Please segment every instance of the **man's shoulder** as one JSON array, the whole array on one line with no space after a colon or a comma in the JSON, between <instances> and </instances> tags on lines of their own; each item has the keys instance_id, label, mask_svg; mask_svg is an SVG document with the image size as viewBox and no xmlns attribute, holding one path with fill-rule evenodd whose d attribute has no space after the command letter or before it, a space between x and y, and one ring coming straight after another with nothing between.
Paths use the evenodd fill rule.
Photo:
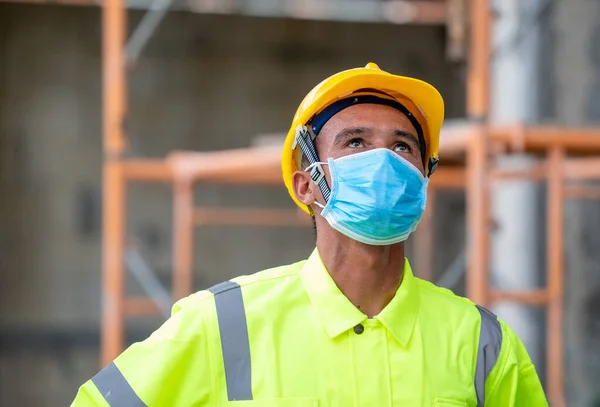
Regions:
<instances>
[{"instance_id":1,"label":"man's shoulder","mask_svg":"<svg viewBox=\"0 0 600 407\"><path fill-rule=\"evenodd\" d=\"M294 263L266 269L252 274L241 275L226 281L220 283L199 292L194 295L197 300L204 300L216 296L234 289L238 290L241 294L246 307L258 297L264 303L268 298L285 296L293 291L298 291L297 288L301 287L299 275L306 261L306 260Z\"/></svg>"},{"instance_id":2,"label":"man's shoulder","mask_svg":"<svg viewBox=\"0 0 600 407\"><path fill-rule=\"evenodd\" d=\"M306 259L298 262L266 269L252 274L238 276L232 279L231 281L239 285L243 290L254 286L261 286L281 282L281 280L285 280L292 279L298 276L301 269L306 262Z\"/></svg>"},{"instance_id":3,"label":"man's shoulder","mask_svg":"<svg viewBox=\"0 0 600 407\"><path fill-rule=\"evenodd\" d=\"M478 329L481 322L481 313L484 308L478 306L473 302L467 298L457 295L450 290L421 279L416 279L419 293L421 314L426 317L428 316L441 324L447 323L450 326L456 327L456 323L462 326L469 326L473 329Z\"/></svg>"},{"instance_id":4,"label":"man's shoulder","mask_svg":"<svg viewBox=\"0 0 600 407\"><path fill-rule=\"evenodd\" d=\"M173 315L184 309L197 316L214 314L215 311L213 298L217 295L239 288L246 308L246 310L257 297L260 297L262 303L271 297L281 295L285 296L286 292L293 291L289 288L298 286L299 273L306 260L299 262L267 269L251 274L239 276L194 293L189 296L178 301L173 308ZM273 289L276 285L277 289Z\"/></svg>"},{"instance_id":5,"label":"man's shoulder","mask_svg":"<svg viewBox=\"0 0 600 407\"><path fill-rule=\"evenodd\" d=\"M433 302L436 304L442 304L448 307L454 308L458 310L463 310L475 308L475 304L467 298L457 295L451 290L436 285L428 281L417 278L415 278L420 296L426 301Z\"/></svg>"},{"instance_id":6,"label":"man's shoulder","mask_svg":"<svg viewBox=\"0 0 600 407\"><path fill-rule=\"evenodd\" d=\"M447 322L456 327L455 323L459 321L462 324L466 324L478 329L484 323L489 331L496 331L498 335L503 337L502 344L503 348L511 349L516 347L520 351L521 342L512 329L500 318L490 310L471 301L470 299L457 295L450 290L436 285L425 280L417 279L417 284L419 291L422 312L433 316L441 323Z\"/></svg>"}]
</instances>

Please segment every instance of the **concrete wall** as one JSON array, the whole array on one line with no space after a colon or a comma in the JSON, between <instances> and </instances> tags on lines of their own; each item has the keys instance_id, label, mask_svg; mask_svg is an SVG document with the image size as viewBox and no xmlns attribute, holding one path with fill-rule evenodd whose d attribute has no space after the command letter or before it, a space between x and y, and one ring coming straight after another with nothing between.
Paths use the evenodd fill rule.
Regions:
<instances>
[{"instance_id":1,"label":"concrete wall","mask_svg":"<svg viewBox=\"0 0 600 407\"><path fill-rule=\"evenodd\" d=\"M101 92L101 35L99 10L90 8L0 5L0 252L0 349L0 405L54 406L68 404L78 385L98 369L97 338L100 306ZM314 84L337 70L374 61L387 70L421 77L437 85L447 99L449 117L463 114L462 76L444 61L445 43L443 28L385 26L220 17L172 13L160 27L130 79L130 114L127 124L133 156L161 157L172 149L218 149L247 146L257 133L285 131L299 101ZM197 289L228 278L307 257L313 245L312 231L292 229L220 228L205 228L196 232L195 269ZM165 280L171 268L171 193L167 186L132 186L128 228L130 235L142 241L146 258ZM198 189L198 202L223 205L247 202L257 205L292 206L283 188L270 188L205 186ZM155 328L160 320L151 319L137 327Z\"/></svg>"},{"instance_id":2,"label":"concrete wall","mask_svg":"<svg viewBox=\"0 0 600 407\"><path fill-rule=\"evenodd\" d=\"M565 315L566 369L565 376L569 406L581 407L600 406L600 392L597 385L600 373L600 277L600 235L597 228L600 223L600 206L597 201L584 201L569 200L566 206L566 292ZM558 122L578 125L600 125L600 3L583 0L556 1L552 18L554 27L555 51L554 55L556 80L553 94L561 96L553 99L555 107L555 117Z\"/></svg>"}]
</instances>

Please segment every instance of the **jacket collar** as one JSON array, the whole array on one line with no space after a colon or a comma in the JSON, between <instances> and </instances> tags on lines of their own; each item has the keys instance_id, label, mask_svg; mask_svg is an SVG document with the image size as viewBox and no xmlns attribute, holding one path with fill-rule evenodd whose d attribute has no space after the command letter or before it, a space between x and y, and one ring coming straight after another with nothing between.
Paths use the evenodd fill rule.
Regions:
<instances>
[{"instance_id":1,"label":"jacket collar","mask_svg":"<svg viewBox=\"0 0 600 407\"><path fill-rule=\"evenodd\" d=\"M320 320L325 330L332 339L367 320L367 316L354 306L344 295L337 286L322 262L317 249L315 249L300 271L301 279L312 304L316 309ZM409 262L405 259L404 272L402 282L395 295L388 305L375 317L403 347L407 346L417 319L419 306L419 297L415 280Z\"/></svg>"}]
</instances>

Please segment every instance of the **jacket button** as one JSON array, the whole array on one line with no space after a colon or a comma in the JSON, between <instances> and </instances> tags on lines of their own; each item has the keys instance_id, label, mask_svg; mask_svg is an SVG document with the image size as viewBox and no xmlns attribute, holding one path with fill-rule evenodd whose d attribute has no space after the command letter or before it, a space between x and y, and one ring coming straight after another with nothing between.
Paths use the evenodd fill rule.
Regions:
<instances>
[{"instance_id":1,"label":"jacket button","mask_svg":"<svg viewBox=\"0 0 600 407\"><path fill-rule=\"evenodd\" d=\"M361 324L359 324L354 327L354 332L359 335L363 333L364 331L364 326Z\"/></svg>"}]
</instances>

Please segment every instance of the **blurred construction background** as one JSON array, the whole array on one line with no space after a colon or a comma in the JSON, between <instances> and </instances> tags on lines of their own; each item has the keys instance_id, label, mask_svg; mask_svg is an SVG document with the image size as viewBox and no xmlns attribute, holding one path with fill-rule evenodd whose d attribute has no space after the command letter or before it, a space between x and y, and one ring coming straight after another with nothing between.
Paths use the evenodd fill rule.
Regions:
<instances>
[{"instance_id":1,"label":"blurred construction background","mask_svg":"<svg viewBox=\"0 0 600 407\"><path fill-rule=\"evenodd\" d=\"M161 323L174 299L232 277L307 258L315 242L310 223L297 214L279 179L277 151L299 101L315 84L334 72L373 61L386 71L422 78L436 86L445 98L447 109L438 182L432 182L429 212L409 248L418 274L491 307L520 333L540 372L552 406L600 407L600 194L593 181L600 178L600 116L600 2L589 0L440 0L436 1L316 0L131 0L124 11L120 0L0 1L0 406L68 406L78 387L126 344L144 338Z\"/></svg>"}]
</instances>

